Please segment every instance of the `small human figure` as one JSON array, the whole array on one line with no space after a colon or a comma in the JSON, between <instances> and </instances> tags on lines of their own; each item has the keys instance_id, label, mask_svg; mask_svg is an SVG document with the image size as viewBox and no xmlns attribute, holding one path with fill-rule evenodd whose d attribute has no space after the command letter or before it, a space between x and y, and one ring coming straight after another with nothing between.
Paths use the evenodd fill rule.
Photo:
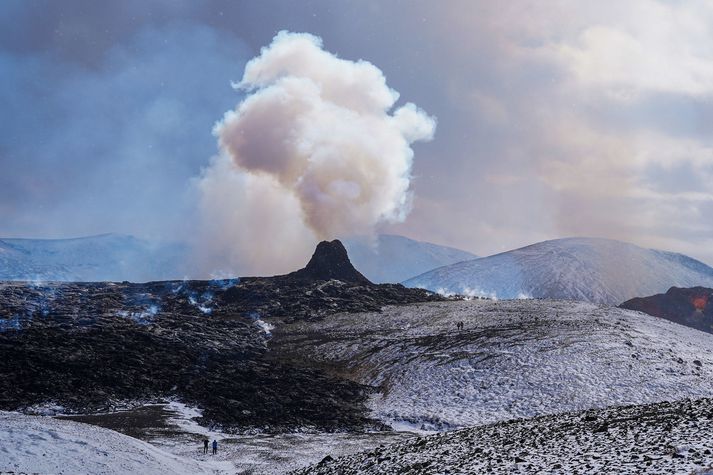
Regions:
<instances>
[{"instance_id":1,"label":"small human figure","mask_svg":"<svg viewBox=\"0 0 713 475\"><path fill-rule=\"evenodd\" d=\"M217 449L218 445L216 440L215 439L212 443L212 453L213 455L217 454Z\"/></svg>"},{"instance_id":2,"label":"small human figure","mask_svg":"<svg viewBox=\"0 0 713 475\"><path fill-rule=\"evenodd\" d=\"M204 442L204 452L202 453L206 454L208 453L209 441L208 439L204 439L203 444Z\"/></svg>"}]
</instances>

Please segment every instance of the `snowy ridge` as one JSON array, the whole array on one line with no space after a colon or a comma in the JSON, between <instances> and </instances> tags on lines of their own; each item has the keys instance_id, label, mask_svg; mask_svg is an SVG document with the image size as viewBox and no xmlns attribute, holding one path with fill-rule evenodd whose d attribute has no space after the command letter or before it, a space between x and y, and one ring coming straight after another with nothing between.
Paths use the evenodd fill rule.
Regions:
<instances>
[{"instance_id":1,"label":"snowy ridge","mask_svg":"<svg viewBox=\"0 0 713 475\"><path fill-rule=\"evenodd\" d=\"M292 472L296 474L398 474L405 473L436 474L526 473L549 474L670 474L708 475L712 473L713 453L708 442L713 438L713 399L702 399L660 403L649 405L609 408L603 410L568 413L529 419L522 419L438 434L379 447L362 453L324 460L310 467Z\"/></svg>"},{"instance_id":2,"label":"snowy ridge","mask_svg":"<svg viewBox=\"0 0 713 475\"><path fill-rule=\"evenodd\" d=\"M344 244L355 267L374 283L398 283L408 278L442 266L478 257L468 252L453 248L414 240L398 235L380 234L375 242L371 242L368 238L355 238L344 240Z\"/></svg>"},{"instance_id":3,"label":"snowy ridge","mask_svg":"<svg viewBox=\"0 0 713 475\"><path fill-rule=\"evenodd\" d=\"M339 314L318 322L302 322L290 329L290 335L280 335L278 328L275 344L290 345L290 339L301 346L295 350L302 355L335 368L361 383L379 387L380 391L369 401L374 416L400 429L447 430L517 418L611 406L713 396L713 338L708 334L641 313L580 302L519 300L497 302L475 300L388 307L379 314ZM455 330L458 321L464 322L464 331Z\"/></svg>"},{"instance_id":4,"label":"snowy ridge","mask_svg":"<svg viewBox=\"0 0 713 475\"><path fill-rule=\"evenodd\" d=\"M148 241L128 235L114 234L104 234L70 239L38 239L0 238L0 280L59 281L125 281L140 282L175 279L181 279L195 272L184 264L190 249L182 244L166 244ZM449 247L413 240L399 235L379 235L375 243L366 238L353 238L344 242L350 257L357 269L373 282L380 283L388 282L397 283L412 276L443 266L477 257L470 253Z\"/></svg>"},{"instance_id":5,"label":"snowy ridge","mask_svg":"<svg viewBox=\"0 0 713 475\"><path fill-rule=\"evenodd\" d=\"M107 429L81 423L40 416L29 416L0 411L0 472L80 475L85 474L118 474L139 473L147 475L178 474L223 474L234 473L233 465L228 462L197 462L165 452L152 445Z\"/></svg>"},{"instance_id":6,"label":"snowy ridge","mask_svg":"<svg viewBox=\"0 0 713 475\"><path fill-rule=\"evenodd\" d=\"M433 270L407 280L403 284L412 287L421 287L434 291L488 296L506 299L526 297L539 298L570 299L615 305L634 297L664 292L671 287L713 286L713 268L684 255L663 251L646 249L630 244L613 240L593 238L569 238L547 241L488 257L458 263Z\"/></svg>"},{"instance_id":7,"label":"snowy ridge","mask_svg":"<svg viewBox=\"0 0 713 475\"><path fill-rule=\"evenodd\" d=\"M183 272L178 268L185 250L180 245L172 244L167 245L149 242L128 235L110 234L70 239L0 239L0 280L61 281L135 281L164 280L183 277Z\"/></svg>"}]
</instances>

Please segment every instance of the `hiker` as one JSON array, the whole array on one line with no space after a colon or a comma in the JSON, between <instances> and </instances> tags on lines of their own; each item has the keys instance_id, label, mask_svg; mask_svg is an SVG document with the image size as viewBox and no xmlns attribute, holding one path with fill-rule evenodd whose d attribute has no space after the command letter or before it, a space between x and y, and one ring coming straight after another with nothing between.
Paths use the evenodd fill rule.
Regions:
<instances>
[{"instance_id":1,"label":"hiker","mask_svg":"<svg viewBox=\"0 0 713 475\"><path fill-rule=\"evenodd\" d=\"M208 439L204 439L204 452L202 453L206 454L208 453L209 441Z\"/></svg>"},{"instance_id":2,"label":"hiker","mask_svg":"<svg viewBox=\"0 0 713 475\"><path fill-rule=\"evenodd\" d=\"M213 455L217 454L217 449L218 445L216 440L215 439L212 443L212 453Z\"/></svg>"}]
</instances>

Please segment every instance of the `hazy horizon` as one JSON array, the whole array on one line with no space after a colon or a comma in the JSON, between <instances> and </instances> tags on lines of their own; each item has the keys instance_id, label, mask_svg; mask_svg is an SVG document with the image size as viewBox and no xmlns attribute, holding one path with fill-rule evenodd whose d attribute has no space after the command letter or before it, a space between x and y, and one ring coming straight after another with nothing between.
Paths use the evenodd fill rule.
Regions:
<instances>
[{"instance_id":1,"label":"hazy horizon","mask_svg":"<svg viewBox=\"0 0 713 475\"><path fill-rule=\"evenodd\" d=\"M550 239L575 236L617 239L644 247L678 252L713 264L713 53L705 46L713 41L713 8L708 2L635 1L591 4L521 1L503 7L487 2L305 2L123 2L114 6L85 1L11 1L0 4L0 118L0 237L65 238L116 232L151 239L203 242L211 247L206 267L228 256L229 265L246 269L292 267L319 239L385 231L486 256ZM295 137L290 112L303 124L318 118L321 123L301 128L292 148L274 148L275 136L254 132L252 144L238 140L244 130L273 131ZM266 92L277 87L292 95L293 105L281 124ZM312 70L264 53L271 44L311 61ZM286 70L296 83L306 78L323 88L316 96L311 88L283 87ZM275 43L279 31L307 34L292 36ZM344 79L363 73L365 79L353 84ZM351 157L334 163L328 153ZM245 70L250 60L259 60L252 72ZM240 109L239 120L225 113Z\"/></svg>"}]
</instances>

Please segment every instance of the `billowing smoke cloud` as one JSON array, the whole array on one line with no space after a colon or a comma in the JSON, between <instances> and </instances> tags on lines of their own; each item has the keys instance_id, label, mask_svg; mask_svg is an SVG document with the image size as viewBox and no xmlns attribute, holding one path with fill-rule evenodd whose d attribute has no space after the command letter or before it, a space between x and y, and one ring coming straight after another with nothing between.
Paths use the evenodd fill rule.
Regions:
<instances>
[{"instance_id":1,"label":"billowing smoke cloud","mask_svg":"<svg viewBox=\"0 0 713 475\"><path fill-rule=\"evenodd\" d=\"M246 66L243 78L235 87L247 94L234 110L227 113L214 129L221 153L203 173L198 183L206 233L203 242L211 242L215 258L234 271L264 273L285 271L301 262L316 240L360 234L371 234L378 223L404 220L410 209L410 184L413 155L412 142L432 139L436 121L410 102L393 110L399 94L388 87L381 71L369 62L344 60L322 49L320 37L282 31Z\"/></svg>"}]
</instances>

